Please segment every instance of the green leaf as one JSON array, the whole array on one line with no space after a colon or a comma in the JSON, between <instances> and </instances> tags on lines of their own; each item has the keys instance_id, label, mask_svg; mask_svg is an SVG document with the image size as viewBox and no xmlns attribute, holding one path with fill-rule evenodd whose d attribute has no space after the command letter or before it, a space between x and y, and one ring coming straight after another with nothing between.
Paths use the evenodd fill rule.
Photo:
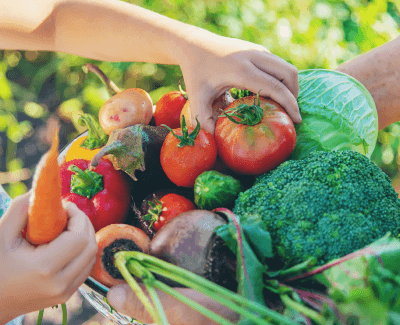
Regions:
<instances>
[{"instance_id":1,"label":"green leaf","mask_svg":"<svg viewBox=\"0 0 400 325\"><path fill-rule=\"evenodd\" d=\"M297 140L296 146L291 156L294 159L302 159L312 151L317 150L321 151L344 150L348 149L356 151L370 157L375 147L378 133L378 118L375 104L372 97L364 86L355 79L345 74L335 71L320 69L299 71L299 95L297 99L303 122L296 126Z\"/></svg>"},{"instance_id":2,"label":"green leaf","mask_svg":"<svg viewBox=\"0 0 400 325\"><path fill-rule=\"evenodd\" d=\"M267 269L259 260L253 251L246 239L242 236L243 249L244 257L250 282L249 284L245 275L239 248L238 247L238 239L235 225L230 221L228 225L220 226L216 231L218 236L219 236L225 241L227 245L237 256L237 270L238 292L240 295L251 300L266 306L263 291L263 286L259 284L263 283L263 277ZM248 325L253 323L250 320L241 317L239 325Z\"/></svg>"}]
</instances>

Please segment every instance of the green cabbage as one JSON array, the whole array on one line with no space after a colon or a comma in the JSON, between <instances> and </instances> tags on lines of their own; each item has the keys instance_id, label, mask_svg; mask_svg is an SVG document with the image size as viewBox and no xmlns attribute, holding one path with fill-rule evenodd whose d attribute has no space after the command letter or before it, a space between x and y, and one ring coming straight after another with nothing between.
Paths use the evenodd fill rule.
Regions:
<instances>
[{"instance_id":1,"label":"green cabbage","mask_svg":"<svg viewBox=\"0 0 400 325\"><path fill-rule=\"evenodd\" d=\"M299 94L297 99L302 119L302 123L296 125L297 140L295 148L290 159L302 159L313 151L353 150L370 157L376 144L378 133L378 120L376 108L373 98L365 87L355 79L341 72L321 69L299 71Z\"/></svg>"}]
</instances>

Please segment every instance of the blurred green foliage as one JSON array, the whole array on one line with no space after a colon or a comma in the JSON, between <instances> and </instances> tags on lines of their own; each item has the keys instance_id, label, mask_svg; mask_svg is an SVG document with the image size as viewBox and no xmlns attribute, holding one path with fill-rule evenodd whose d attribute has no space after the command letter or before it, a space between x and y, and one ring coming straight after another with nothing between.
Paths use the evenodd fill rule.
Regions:
<instances>
[{"instance_id":1,"label":"blurred green foliage","mask_svg":"<svg viewBox=\"0 0 400 325\"><path fill-rule=\"evenodd\" d=\"M0 181L12 197L26 192L31 185L31 175L40 157L49 147L42 140L46 119L55 114L62 118L61 137L62 146L84 130L76 121L81 112L96 113L108 97L106 90L94 74L85 75L80 67L87 62L96 63L120 88L140 87L149 92L155 103L167 90L178 89L179 82L183 83L180 67L137 62L123 63L100 62L61 53L7 50L0 53ZM132 3L186 23L198 26L221 35L238 38L261 44L299 69L316 68L334 69L340 64L400 36L400 0L281 0L277 1L253 0L220 1L212 0L131 0ZM395 181L398 177L400 134L400 123L395 123L379 133L378 145L372 159Z\"/></svg>"}]
</instances>

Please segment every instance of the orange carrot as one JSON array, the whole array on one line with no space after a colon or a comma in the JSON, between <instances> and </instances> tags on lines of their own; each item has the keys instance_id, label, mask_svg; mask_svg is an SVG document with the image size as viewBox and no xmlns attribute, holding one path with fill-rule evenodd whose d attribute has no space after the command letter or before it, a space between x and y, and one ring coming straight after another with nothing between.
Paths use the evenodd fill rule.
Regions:
<instances>
[{"instance_id":1,"label":"orange carrot","mask_svg":"<svg viewBox=\"0 0 400 325\"><path fill-rule=\"evenodd\" d=\"M63 232L67 224L67 215L63 208L61 198L61 184L59 166L58 164L59 128L58 122L55 126L50 126L53 141L50 150L40 159L33 178L32 193L30 199L28 211L28 221L26 231L26 238L32 245L38 245L50 242Z\"/></svg>"}]
</instances>

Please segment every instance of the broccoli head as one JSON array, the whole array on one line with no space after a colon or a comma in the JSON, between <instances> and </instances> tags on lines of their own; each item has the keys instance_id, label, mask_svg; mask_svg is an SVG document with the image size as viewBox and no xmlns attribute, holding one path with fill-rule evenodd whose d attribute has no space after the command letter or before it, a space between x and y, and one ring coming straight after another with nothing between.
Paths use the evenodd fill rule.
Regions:
<instances>
[{"instance_id":1,"label":"broccoli head","mask_svg":"<svg viewBox=\"0 0 400 325\"><path fill-rule=\"evenodd\" d=\"M319 265L357 250L390 232L397 237L400 231L400 200L392 185L389 177L367 158L358 152L347 151L313 152L304 159L287 161L274 170L258 177L253 186L240 194L235 203L233 211L240 219L243 224L255 220L260 221L271 234L276 256L286 264L293 265L313 256L317 258Z\"/></svg>"}]
</instances>

